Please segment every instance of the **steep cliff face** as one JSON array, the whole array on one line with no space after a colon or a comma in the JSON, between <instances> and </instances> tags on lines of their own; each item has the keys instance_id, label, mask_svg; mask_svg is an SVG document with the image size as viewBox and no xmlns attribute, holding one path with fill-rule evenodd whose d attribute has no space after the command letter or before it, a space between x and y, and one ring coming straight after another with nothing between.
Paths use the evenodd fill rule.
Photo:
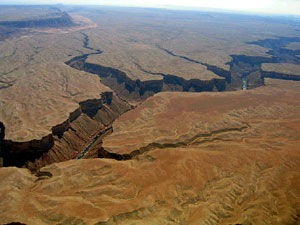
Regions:
<instances>
[{"instance_id":1,"label":"steep cliff face","mask_svg":"<svg viewBox=\"0 0 300 225\"><path fill-rule=\"evenodd\" d=\"M27 160L33 160L37 157L39 157L44 153L48 151L54 144L54 140L52 134L50 134L40 139L42 140L32 140L28 142L14 142L10 140L4 140L2 144L3 164L5 166L17 166L21 167Z\"/></svg>"},{"instance_id":2,"label":"steep cliff face","mask_svg":"<svg viewBox=\"0 0 300 225\"><path fill-rule=\"evenodd\" d=\"M2 122L0 122L0 167L4 166L3 165L2 149L2 144L5 134L5 128Z\"/></svg>"},{"instance_id":3,"label":"steep cliff face","mask_svg":"<svg viewBox=\"0 0 300 225\"><path fill-rule=\"evenodd\" d=\"M69 14L58 9L53 7L33 6L24 7L12 6L0 6L0 42L13 37L16 38L23 36L33 35L32 29L37 29L41 30L43 29L47 30L52 28L59 29L66 29L70 28L79 27L82 25L79 21L75 21Z\"/></svg>"},{"instance_id":4,"label":"steep cliff face","mask_svg":"<svg viewBox=\"0 0 300 225\"><path fill-rule=\"evenodd\" d=\"M16 21L0 21L0 26L19 28L33 28L37 27L41 28L52 27L58 28L59 27L66 27L73 26L75 25L70 15L69 15L65 12L62 12L58 13L54 14L56 15L49 16L49 18L32 19Z\"/></svg>"},{"instance_id":5,"label":"steep cliff face","mask_svg":"<svg viewBox=\"0 0 300 225\"><path fill-rule=\"evenodd\" d=\"M5 134L5 128L2 122L0 122L0 144L4 138Z\"/></svg>"},{"instance_id":6,"label":"steep cliff face","mask_svg":"<svg viewBox=\"0 0 300 225\"><path fill-rule=\"evenodd\" d=\"M243 83L243 79L247 79L247 87L249 88L253 88L258 87L263 85L264 83L263 79L261 75L261 65L260 63L256 64L256 60L260 61L255 57L241 56L232 56L234 60L230 63L231 77L231 81L230 85L228 85L229 89L233 90L237 88L242 88ZM248 61L243 57L249 58L249 61Z\"/></svg>"},{"instance_id":7,"label":"steep cliff face","mask_svg":"<svg viewBox=\"0 0 300 225\"><path fill-rule=\"evenodd\" d=\"M2 146L3 146L4 166L25 166L34 171L41 167L55 162L59 162L75 158L82 154L83 151L98 134L104 135L111 130L109 130L110 125L117 117L131 108L127 103L121 100L111 92L107 92L102 94L100 99L88 100L80 103L79 108L72 112L66 121L52 128L52 133L40 140L33 140L29 142L19 143L8 140L4 140ZM98 143L93 147L96 149ZM94 155L89 152L90 157ZM96 158L98 154L94 154Z\"/></svg>"},{"instance_id":8,"label":"steep cliff face","mask_svg":"<svg viewBox=\"0 0 300 225\"><path fill-rule=\"evenodd\" d=\"M89 36L82 32L84 36L83 45L84 48L95 51L93 53L77 56L65 62L65 64L75 69L98 75L101 79L101 83L111 88L120 96L128 100L141 101L157 93L167 91L193 92L214 91L225 91L227 82L230 82L230 71L225 71L215 66L201 63L183 56L178 56L179 57L192 62L207 66L208 69L221 77L219 78L213 78L209 80L193 79L187 80L182 77L169 74L149 72L145 70L138 65L135 65L142 71L149 74L161 76L162 80L150 80L142 81L139 79L133 80L124 72L118 69L87 62L88 57L92 55L98 55L103 53L100 49L96 49L89 46ZM173 56L177 56L171 52L158 46L160 48Z\"/></svg>"},{"instance_id":9,"label":"steep cliff face","mask_svg":"<svg viewBox=\"0 0 300 225\"><path fill-rule=\"evenodd\" d=\"M172 75L162 74L158 74L164 77L160 80L151 80L147 81L133 80L128 77L126 73L117 69L112 68L86 62L87 55L82 55L84 56L75 57L69 61L66 62L66 64L76 69L91 73L96 74L100 77L102 83L116 91L119 95L124 97L128 99L137 100L143 100L150 96L163 91L176 91L191 92L214 91L224 91L226 88L226 79L220 78L221 79L202 80L196 79L186 80L183 78Z\"/></svg>"},{"instance_id":10,"label":"steep cliff face","mask_svg":"<svg viewBox=\"0 0 300 225\"><path fill-rule=\"evenodd\" d=\"M262 71L262 77L265 78L271 78L278 79L289 80L300 81L300 76L298 75L286 74L275 72Z\"/></svg>"},{"instance_id":11,"label":"steep cliff face","mask_svg":"<svg viewBox=\"0 0 300 225\"><path fill-rule=\"evenodd\" d=\"M300 40L298 37L279 37L275 39L266 39L248 43L246 44L256 45L267 48L272 49L267 52L271 57L254 56L242 55L230 55L232 60L226 64L230 66L230 71L223 70L222 68L195 60L185 56L176 54L173 52L160 46L156 46L170 55L176 57L198 64L208 67L206 68L219 76L226 78L226 84L225 86L226 90L233 90L242 89L244 81L246 82L245 89L250 88L255 88L264 85L264 78L266 77L289 80L298 80L299 77L292 75L284 74L266 73L262 71L262 63L291 63L299 66L300 61L298 55L300 54L300 50L292 50L284 48L290 43L295 42L299 42Z\"/></svg>"}]
</instances>

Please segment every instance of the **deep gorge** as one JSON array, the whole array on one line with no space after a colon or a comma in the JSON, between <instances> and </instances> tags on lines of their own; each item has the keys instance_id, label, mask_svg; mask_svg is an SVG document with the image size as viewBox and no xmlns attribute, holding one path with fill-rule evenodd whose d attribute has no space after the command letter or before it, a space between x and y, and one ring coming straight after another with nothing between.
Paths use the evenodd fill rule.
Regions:
<instances>
[{"instance_id":1,"label":"deep gorge","mask_svg":"<svg viewBox=\"0 0 300 225\"><path fill-rule=\"evenodd\" d=\"M248 88L253 88L264 85L264 78L267 77L279 79L300 80L299 76L288 74L284 74L262 71L261 67L262 63L272 63L287 62L296 64L300 64L300 59L295 55L300 55L300 51L289 50L284 48L288 43L300 41L300 38L289 38L269 39L248 43L273 49L268 52L272 57L259 57L240 55L232 55L232 61L227 64L230 65L230 71L224 70L216 66L197 61L185 56L178 55L171 51L160 46L156 46L163 51L174 57L178 57L188 61L206 66L211 71L220 76L220 79L204 80L194 79L188 80L171 74L153 73L140 68L144 72L154 75L160 75L164 79L144 81L130 79L125 72L113 68L85 62L89 55L102 54L101 50L89 47L89 36L82 32L83 38L83 47L95 52L75 57L64 63L73 68L90 73L96 74L101 78L101 82L112 89L115 93L107 92L103 93L101 98L88 100L80 103L78 109L71 113L68 119L61 124L57 125L52 128L52 133L48 135L40 140L34 140L24 143L19 143L8 140L5 140L5 126L1 122L0 137L0 153L3 160L3 166L24 166L35 172L40 168L46 165L56 162L79 158L99 157L111 158L119 160L127 159L130 156L118 156L108 152L101 147L102 138L106 135L112 132L112 124L115 119L133 107L126 102L131 100L140 102L157 93L164 91L197 92L210 91L223 91L241 89L242 87L243 79L246 79ZM87 152L82 151L88 148Z\"/></svg>"},{"instance_id":2,"label":"deep gorge","mask_svg":"<svg viewBox=\"0 0 300 225\"><path fill-rule=\"evenodd\" d=\"M1 156L3 159L3 166L11 166L26 167L35 172L44 166L52 163L75 159L81 155L83 150L97 135L101 134L102 137L111 132L111 124L115 119L125 112L131 109L130 105L120 99L111 92L104 92L99 99L92 99L80 103L78 108L70 114L69 118L61 124L54 126L51 133L40 140L34 140L27 142L14 142L9 140L5 140L5 127L1 128L1 150ZM93 158L98 156L96 145L94 145L89 154L90 158L92 154L94 154Z\"/></svg>"}]
</instances>

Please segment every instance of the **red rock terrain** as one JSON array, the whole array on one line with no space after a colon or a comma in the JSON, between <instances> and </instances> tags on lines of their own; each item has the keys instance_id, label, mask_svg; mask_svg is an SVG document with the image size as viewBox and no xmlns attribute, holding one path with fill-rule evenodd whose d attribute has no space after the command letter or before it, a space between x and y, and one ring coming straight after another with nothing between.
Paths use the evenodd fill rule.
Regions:
<instances>
[{"instance_id":1,"label":"red rock terrain","mask_svg":"<svg viewBox=\"0 0 300 225\"><path fill-rule=\"evenodd\" d=\"M19 143L7 140L4 140L1 146L4 150L4 166L14 166L16 165L21 167L24 165L32 171L36 171L43 166L56 162L60 162L79 157L87 146L88 146L97 135L103 136L111 131L111 123L123 113L130 109L130 107L127 103L120 99L111 92L104 92L99 99L93 99L81 102L76 110L70 114L69 118L62 123L57 125L52 128L52 133L41 140L34 140L29 142ZM89 157L97 157L97 145L99 149L99 140L88 153Z\"/></svg>"},{"instance_id":2,"label":"red rock terrain","mask_svg":"<svg viewBox=\"0 0 300 225\"><path fill-rule=\"evenodd\" d=\"M243 91L220 93L161 93L150 98L133 110L122 115L113 125L114 132L104 139L103 147L98 155L112 158L74 160L52 164L42 168L38 175L32 175L28 170L9 167L0 169L0 223L20 222L28 224L154 224L245 224L299 224L300 206L300 97L299 82L265 80L268 86L249 91Z\"/></svg>"}]
</instances>

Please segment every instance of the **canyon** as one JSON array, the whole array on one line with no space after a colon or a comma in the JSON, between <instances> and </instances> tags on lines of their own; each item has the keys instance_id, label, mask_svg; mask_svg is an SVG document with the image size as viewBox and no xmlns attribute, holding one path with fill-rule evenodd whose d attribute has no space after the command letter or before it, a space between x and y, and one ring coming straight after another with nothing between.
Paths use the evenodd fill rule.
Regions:
<instances>
[{"instance_id":1,"label":"canyon","mask_svg":"<svg viewBox=\"0 0 300 225\"><path fill-rule=\"evenodd\" d=\"M27 170L13 167L0 169L2 199L1 210L1 223L17 221L27 224L146 224L295 224L299 223L299 158L300 100L299 84L292 81L267 80L267 86L251 90L221 93L179 93L163 92L149 98L138 107L122 115L113 124L114 133L105 137L98 159L75 159L45 166L35 176Z\"/></svg>"},{"instance_id":2,"label":"canyon","mask_svg":"<svg viewBox=\"0 0 300 225\"><path fill-rule=\"evenodd\" d=\"M299 38L280 38L271 42L275 50L269 50L274 55L273 58L243 56L232 56L233 60L229 63L230 67L230 73L216 66L205 64L198 61L183 56L179 56L165 49L162 50L175 57L179 57L197 64L202 64L217 74L225 79L198 80L196 79L186 80L183 78L168 74L150 74L163 76L163 80L155 80L143 81L130 79L124 72L116 69L86 62L87 58L91 55L103 54L101 50L89 47L89 37L85 33L81 33L84 37L83 44L83 48L93 51L91 53L77 56L65 62L70 67L89 73L98 75L101 79L101 83L111 88L117 95L113 96L117 99L113 106L123 110L116 111L109 109L110 105L106 111L107 115L98 116L96 120L89 116L93 121L86 117L80 117L82 110L82 106L91 103L91 106L86 106L89 110L94 111L95 116L101 107L102 102L107 102L107 99L89 100L79 103L80 107L70 114L69 118L61 124L52 127L52 133L40 139L22 143L16 143L5 139L2 144L2 155L4 166L25 166L33 171L36 171L46 165L71 159L76 158L89 143L110 124L123 113L133 107L127 101L140 102L152 95L164 91L181 91L186 92L221 91L241 89L242 83L242 79L247 79L247 87L253 88L263 85L265 77L290 80L300 80L300 75L287 74L265 71L261 69L263 63L280 63L282 58L288 61L280 54L287 53L281 48L292 42L299 41ZM289 62L299 63L300 59L295 56L300 52L297 50L289 50L290 58ZM72 122L80 124L76 129L70 129ZM267 39L259 42L259 46L271 41ZM107 117L111 117L108 124L103 122ZM93 128L94 121L101 122ZM80 133L83 130L88 133L81 136ZM83 128L91 126L90 132ZM96 157L97 155L91 153L91 157ZM99 102L95 105L93 101ZM120 99L127 99L125 102Z\"/></svg>"},{"instance_id":3,"label":"canyon","mask_svg":"<svg viewBox=\"0 0 300 225\"><path fill-rule=\"evenodd\" d=\"M80 107L70 114L69 118L61 124L57 125L52 128L52 133L40 140L35 140L23 143L17 143L7 140L2 141L1 145L3 149L3 166L17 166L21 167L25 165L32 171L37 171L42 167L51 163L64 161L77 158L84 148L84 146L91 142L94 137L100 133L103 136L109 132L111 124L118 116L130 109L130 106L121 100L111 92L104 92L100 99L94 99L85 101L79 103ZM88 152L91 154L92 150Z\"/></svg>"},{"instance_id":4,"label":"canyon","mask_svg":"<svg viewBox=\"0 0 300 225\"><path fill-rule=\"evenodd\" d=\"M249 35L239 33L234 41L230 33L235 30L234 16L214 14L210 17L201 13L193 15L182 11L180 23L174 25L172 19L177 18L176 12L161 12L114 8L82 9L67 7L55 14L59 18L22 22L0 22L7 29L0 46L2 50L0 78L0 163L1 203L0 223L6 224L17 222L28 224L193 224L299 224L299 194L300 97L299 80L300 49L288 47L300 42L300 38L292 25L268 23L269 33L241 15L241 22ZM49 28L59 28L60 32L30 33L30 37L14 35L14 39L7 38L11 26L31 28L44 25ZM222 23L233 27L220 38L216 38L210 27L202 22L194 24L199 18L221 27L219 17L224 18ZM88 22L80 30L68 12ZM278 29L286 30L286 37L278 36ZM197 26L204 28L201 36ZM169 27L160 25L163 20Z\"/></svg>"}]
</instances>

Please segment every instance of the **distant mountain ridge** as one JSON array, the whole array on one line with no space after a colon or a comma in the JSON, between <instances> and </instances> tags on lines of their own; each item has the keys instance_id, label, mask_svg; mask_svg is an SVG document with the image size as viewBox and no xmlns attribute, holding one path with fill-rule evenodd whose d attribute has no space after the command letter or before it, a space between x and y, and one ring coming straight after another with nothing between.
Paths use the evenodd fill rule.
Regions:
<instances>
[{"instance_id":1,"label":"distant mountain ridge","mask_svg":"<svg viewBox=\"0 0 300 225\"><path fill-rule=\"evenodd\" d=\"M67 27L75 25L75 24L72 20L71 16L66 13L67 12L62 12L58 17L42 19L23 20L19 21L1 21L0 24L2 26L8 27L23 28L45 27Z\"/></svg>"},{"instance_id":2,"label":"distant mountain ridge","mask_svg":"<svg viewBox=\"0 0 300 225\"><path fill-rule=\"evenodd\" d=\"M0 8L0 12L3 16L0 16L0 26L10 27L15 28L40 28L51 27L49 28L58 27L65 27L74 26L75 24L73 21L71 16L67 13L59 9L54 7L44 6L5 6Z\"/></svg>"}]
</instances>

